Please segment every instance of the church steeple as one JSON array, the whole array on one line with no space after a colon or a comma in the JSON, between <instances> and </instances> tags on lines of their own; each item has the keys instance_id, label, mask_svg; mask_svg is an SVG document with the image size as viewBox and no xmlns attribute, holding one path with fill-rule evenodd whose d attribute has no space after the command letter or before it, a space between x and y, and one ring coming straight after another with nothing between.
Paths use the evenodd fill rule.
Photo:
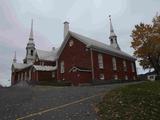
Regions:
<instances>
[{"instance_id":1,"label":"church steeple","mask_svg":"<svg viewBox=\"0 0 160 120\"><path fill-rule=\"evenodd\" d=\"M31 24L31 28L29 38L29 40L27 44L26 51L26 57L24 61L24 63L33 63L35 60L35 46L33 32L33 20L32 18Z\"/></svg>"},{"instance_id":2,"label":"church steeple","mask_svg":"<svg viewBox=\"0 0 160 120\"><path fill-rule=\"evenodd\" d=\"M110 45L115 48L119 50L120 50L120 48L117 41L117 37L114 31L111 18L111 15L109 15L110 27L110 36L109 37L110 41Z\"/></svg>"},{"instance_id":3,"label":"church steeple","mask_svg":"<svg viewBox=\"0 0 160 120\"><path fill-rule=\"evenodd\" d=\"M33 40L33 18L31 21L31 29L30 33L29 40Z\"/></svg>"},{"instance_id":4,"label":"church steeple","mask_svg":"<svg viewBox=\"0 0 160 120\"><path fill-rule=\"evenodd\" d=\"M16 50L15 52L13 60L13 63L16 63L17 62L16 55Z\"/></svg>"},{"instance_id":5,"label":"church steeple","mask_svg":"<svg viewBox=\"0 0 160 120\"><path fill-rule=\"evenodd\" d=\"M115 36L117 35L114 33L113 25L112 24L111 15L109 15L110 25L110 37Z\"/></svg>"}]
</instances>

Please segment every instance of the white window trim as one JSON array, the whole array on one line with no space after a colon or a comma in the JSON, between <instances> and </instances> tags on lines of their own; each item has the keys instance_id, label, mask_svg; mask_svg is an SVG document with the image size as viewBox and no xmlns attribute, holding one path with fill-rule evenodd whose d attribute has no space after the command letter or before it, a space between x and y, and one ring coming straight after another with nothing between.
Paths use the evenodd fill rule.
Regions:
<instances>
[{"instance_id":1,"label":"white window trim","mask_svg":"<svg viewBox=\"0 0 160 120\"><path fill-rule=\"evenodd\" d=\"M112 57L112 62L113 70L117 71L115 70L117 70L117 66L116 59L115 57Z\"/></svg>"},{"instance_id":2,"label":"white window trim","mask_svg":"<svg viewBox=\"0 0 160 120\"><path fill-rule=\"evenodd\" d=\"M60 73L64 73L65 71L64 65L64 61L61 61L60 66Z\"/></svg>"},{"instance_id":3,"label":"white window trim","mask_svg":"<svg viewBox=\"0 0 160 120\"><path fill-rule=\"evenodd\" d=\"M103 56L102 54L98 54L98 64L100 69L104 69Z\"/></svg>"},{"instance_id":4,"label":"white window trim","mask_svg":"<svg viewBox=\"0 0 160 120\"><path fill-rule=\"evenodd\" d=\"M74 44L74 41L72 40L69 41L69 45L71 48Z\"/></svg>"},{"instance_id":5,"label":"white window trim","mask_svg":"<svg viewBox=\"0 0 160 120\"><path fill-rule=\"evenodd\" d=\"M134 63L131 63L132 71L132 72L136 72L135 71Z\"/></svg>"},{"instance_id":6,"label":"white window trim","mask_svg":"<svg viewBox=\"0 0 160 120\"><path fill-rule=\"evenodd\" d=\"M117 80L118 80L118 75L114 75L114 79Z\"/></svg>"},{"instance_id":7,"label":"white window trim","mask_svg":"<svg viewBox=\"0 0 160 120\"><path fill-rule=\"evenodd\" d=\"M104 80L105 79L104 74L101 73L99 77L101 79L99 80Z\"/></svg>"},{"instance_id":8,"label":"white window trim","mask_svg":"<svg viewBox=\"0 0 160 120\"><path fill-rule=\"evenodd\" d=\"M126 74L125 76L125 80L128 80L128 76Z\"/></svg>"}]
</instances>

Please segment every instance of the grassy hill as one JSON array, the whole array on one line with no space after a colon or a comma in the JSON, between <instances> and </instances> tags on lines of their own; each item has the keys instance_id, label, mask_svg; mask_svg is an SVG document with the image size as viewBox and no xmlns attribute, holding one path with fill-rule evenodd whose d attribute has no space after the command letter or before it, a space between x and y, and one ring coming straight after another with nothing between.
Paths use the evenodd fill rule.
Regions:
<instances>
[{"instance_id":1,"label":"grassy hill","mask_svg":"<svg viewBox=\"0 0 160 120\"><path fill-rule=\"evenodd\" d=\"M156 81L154 82L146 82L138 84L130 85L122 87L112 91L108 92L103 99L103 101L97 105L98 109L99 109L98 113L100 117L101 120L160 120L160 81Z\"/></svg>"}]
</instances>

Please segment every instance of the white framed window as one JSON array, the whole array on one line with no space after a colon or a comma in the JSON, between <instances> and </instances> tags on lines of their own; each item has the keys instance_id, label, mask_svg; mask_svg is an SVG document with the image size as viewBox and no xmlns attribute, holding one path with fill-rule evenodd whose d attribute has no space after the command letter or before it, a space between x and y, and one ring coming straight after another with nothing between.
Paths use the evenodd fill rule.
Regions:
<instances>
[{"instance_id":1,"label":"white framed window","mask_svg":"<svg viewBox=\"0 0 160 120\"><path fill-rule=\"evenodd\" d=\"M104 74L100 74L99 78L101 79L99 80L104 80L105 79Z\"/></svg>"},{"instance_id":2,"label":"white framed window","mask_svg":"<svg viewBox=\"0 0 160 120\"><path fill-rule=\"evenodd\" d=\"M104 68L103 62L103 58L102 54L98 54L98 60L99 68L102 69Z\"/></svg>"},{"instance_id":3,"label":"white framed window","mask_svg":"<svg viewBox=\"0 0 160 120\"><path fill-rule=\"evenodd\" d=\"M114 79L117 80L118 80L118 75L114 75Z\"/></svg>"},{"instance_id":4,"label":"white framed window","mask_svg":"<svg viewBox=\"0 0 160 120\"><path fill-rule=\"evenodd\" d=\"M64 61L61 61L60 66L60 72L63 73L65 72L64 63Z\"/></svg>"},{"instance_id":5,"label":"white framed window","mask_svg":"<svg viewBox=\"0 0 160 120\"><path fill-rule=\"evenodd\" d=\"M134 63L131 63L132 71L132 72L136 72L135 71Z\"/></svg>"},{"instance_id":6,"label":"white framed window","mask_svg":"<svg viewBox=\"0 0 160 120\"><path fill-rule=\"evenodd\" d=\"M112 57L112 60L113 70L117 70L117 66L116 59L115 57Z\"/></svg>"},{"instance_id":7,"label":"white framed window","mask_svg":"<svg viewBox=\"0 0 160 120\"><path fill-rule=\"evenodd\" d=\"M123 60L123 67L124 71L127 71L127 65L125 60Z\"/></svg>"},{"instance_id":8,"label":"white framed window","mask_svg":"<svg viewBox=\"0 0 160 120\"><path fill-rule=\"evenodd\" d=\"M69 41L69 46L72 47L74 43L74 41L72 40Z\"/></svg>"},{"instance_id":9,"label":"white framed window","mask_svg":"<svg viewBox=\"0 0 160 120\"><path fill-rule=\"evenodd\" d=\"M128 76L126 74L125 76L125 80L128 80Z\"/></svg>"},{"instance_id":10,"label":"white framed window","mask_svg":"<svg viewBox=\"0 0 160 120\"><path fill-rule=\"evenodd\" d=\"M55 72L53 70L52 74L52 78L55 78Z\"/></svg>"}]
</instances>

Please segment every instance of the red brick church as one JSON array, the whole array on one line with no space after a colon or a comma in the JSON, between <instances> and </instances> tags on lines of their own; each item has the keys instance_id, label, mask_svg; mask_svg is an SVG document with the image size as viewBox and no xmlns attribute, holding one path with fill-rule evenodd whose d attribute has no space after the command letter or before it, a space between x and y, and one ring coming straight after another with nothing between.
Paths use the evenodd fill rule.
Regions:
<instances>
[{"instance_id":1,"label":"red brick church","mask_svg":"<svg viewBox=\"0 0 160 120\"><path fill-rule=\"evenodd\" d=\"M93 81L124 80L135 80L137 76L135 61L136 59L132 56L122 51L119 46L117 41L117 37L115 33L112 24L110 17L110 35L109 37L110 41L110 45L92 39L71 31L69 29L69 23L64 21L64 40L59 48L54 48L49 51L40 50L35 47L33 32L33 20L32 22L30 35L28 43L26 47L26 55L22 63L17 63L16 54L13 60L11 78L12 84L15 84L21 81L34 82L48 81L52 82L57 81L67 81L73 84L73 85L77 85L85 83L92 83Z\"/></svg>"}]
</instances>

